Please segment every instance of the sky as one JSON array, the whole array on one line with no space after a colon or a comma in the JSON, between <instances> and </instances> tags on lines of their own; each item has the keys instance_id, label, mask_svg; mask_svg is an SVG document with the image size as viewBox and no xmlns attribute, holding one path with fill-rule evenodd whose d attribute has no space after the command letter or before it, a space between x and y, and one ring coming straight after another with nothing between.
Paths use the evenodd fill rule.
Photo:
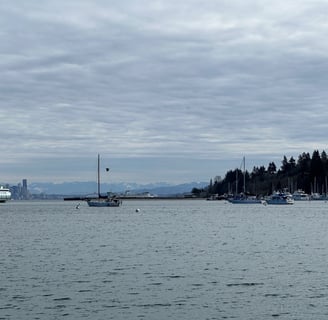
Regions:
<instances>
[{"instance_id":1,"label":"sky","mask_svg":"<svg viewBox=\"0 0 328 320\"><path fill-rule=\"evenodd\" d=\"M324 0L247 0L192 0L184 1L162 0L145 1L79 0L2 0L0 4L0 131L1 137L0 182L15 183L25 178L30 182L92 181L96 178L97 154L101 154L101 166L111 168L106 179L111 181L146 183L163 181L173 183L196 181L208 181L218 175L224 177L226 171L238 167L245 155L247 169L274 161L279 168L284 155L296 158L303 152L327 150L328 102L328 21L328 2Z\"/></svg>"}]
</instances>

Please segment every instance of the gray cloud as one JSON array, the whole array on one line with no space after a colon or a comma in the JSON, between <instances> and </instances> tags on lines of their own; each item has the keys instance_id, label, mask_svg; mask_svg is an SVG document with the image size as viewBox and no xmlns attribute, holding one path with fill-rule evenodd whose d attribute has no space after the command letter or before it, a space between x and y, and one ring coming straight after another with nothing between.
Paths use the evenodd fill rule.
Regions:
<instances>
[{"instance_id":1,"label":"gray cloud","mask_svg":"<svg viewBox=\"0 0 328 320\"><path fill-rule=\"evenodd\" d=\"M163 159L171 161L164 176L173 181L177 176L173 163L181 163L176 159L184 159L184 167L176 165L189 181L195 173L195 161L199 161L205 179L223 173L246 153L254 162L280 159L284 154L297 156L300 152L326 148L325 131L328 116L326 87L328 70L326 41L327 25L325 21L328 5L323 1L247 1L190 1L183 3L158 1L150 3L142 1L72 1L68 3L60 0L55 2L23 1L4 1L0 9L1 70L0 102L1 134L3 138L2 180L13 179L15 168L22 165L33 180L90 179L91 171L79 169L74 175L74 166L69 165L73 159L84 159L89 163L99 151L111 159L130 159L135 164L155 158L160 169L164 170ZM63 172L52 175L55 166L29 165L30 161L54 161ZM141 182L159 178L153 171L149 172L143 167L137 179ZM123 176L124 170L118 166L117 171ZM7 163L14 163L14 167L7 168ZM211 165L217 159L217 168Z\"/></svg>"}]
</instances>

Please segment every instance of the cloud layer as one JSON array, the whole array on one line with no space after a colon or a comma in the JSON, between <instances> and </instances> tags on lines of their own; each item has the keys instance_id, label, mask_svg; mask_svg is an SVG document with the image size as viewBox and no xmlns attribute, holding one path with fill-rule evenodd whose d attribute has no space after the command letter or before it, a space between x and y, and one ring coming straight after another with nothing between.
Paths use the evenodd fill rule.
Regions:
<instances>
[{"instance_id":1,"label":"cloud layer","mask_svg":"<svg viewBox=\"0 0 328 320\"><path fill-rule=\"evenodd\" d=\"M178 179L188 181L194 175L208 177L224 173L227 168L233 168L245 154L254 162L281 159L284 154L297 156L301 152L327 148L325 133L328 117L326 84L328 75L327 42L328 25L326 19L328 8L326 1L241 1L189 1L181 3L174 1L92 1L18 1L3 1L0 10L0 35L1 39L0 60L1 84L0 88L2 151L0 165L0 181L16 179L23 174L33 180L85 180L93 177L86 165L100 153L111 162L116 162L117 181L127 170L119 164L127 160L135 180L142 182L164 178L171 180ZM154 163L158 164L150 171L140 163ZM71 162L86 163L80 168Z\"/></svg>"}]
</instances>

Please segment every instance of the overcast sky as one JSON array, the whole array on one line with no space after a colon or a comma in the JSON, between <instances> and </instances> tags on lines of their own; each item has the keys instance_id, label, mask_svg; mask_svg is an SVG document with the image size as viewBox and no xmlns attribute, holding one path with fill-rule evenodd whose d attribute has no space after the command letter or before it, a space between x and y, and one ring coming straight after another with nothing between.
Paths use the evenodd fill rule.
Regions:
<instances>
[{"instance_id":1,"label":"overcast sky","mask_svg":"<svg viewBox=\"0 0 328 320\"><path fill-rule=\"evenodd\" d=\"M0 4L0 99L1 139L0 182L15 183L26 177L31 182L91 181L96 177L97 153L101 154L103 167L111 167L109 180L117 182L125 181L142 183L163 181L175 183L191 181L206 181L240 165L243 155L250 171L254 165L265 165L274 160L279 168L284 155L297 157L303 151L312 153L314 149L327 150L328 102L328 2L324 0L214 0L159 1L129 0L120 1L104 0L44 0L2 0Z\"/></svg>"}]
</instances>

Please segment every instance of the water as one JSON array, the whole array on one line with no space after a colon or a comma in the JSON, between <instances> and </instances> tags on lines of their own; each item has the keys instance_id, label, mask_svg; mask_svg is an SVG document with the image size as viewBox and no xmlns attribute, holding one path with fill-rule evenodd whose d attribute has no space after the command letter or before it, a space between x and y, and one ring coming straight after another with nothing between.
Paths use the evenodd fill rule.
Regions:
<instances>
[{"instance_id":1,"label":"water","mask_svg":"<svg viewBox=\"0 0 328 320\"><path fill-rule=\"evenodd\" d=\"M121 208L90 208L83 202L78 210L75 202L54 201L32 202L8 202L0 206L0 243L1 249L0 272L0 319L116 319L244 319L328 319L328 278L326 274L328 258L328 202L298 202L291 206L233 205L225 202L193 200L175 201L148 200L144 201L125 201Z\"/></svg>"}]
</instances>

